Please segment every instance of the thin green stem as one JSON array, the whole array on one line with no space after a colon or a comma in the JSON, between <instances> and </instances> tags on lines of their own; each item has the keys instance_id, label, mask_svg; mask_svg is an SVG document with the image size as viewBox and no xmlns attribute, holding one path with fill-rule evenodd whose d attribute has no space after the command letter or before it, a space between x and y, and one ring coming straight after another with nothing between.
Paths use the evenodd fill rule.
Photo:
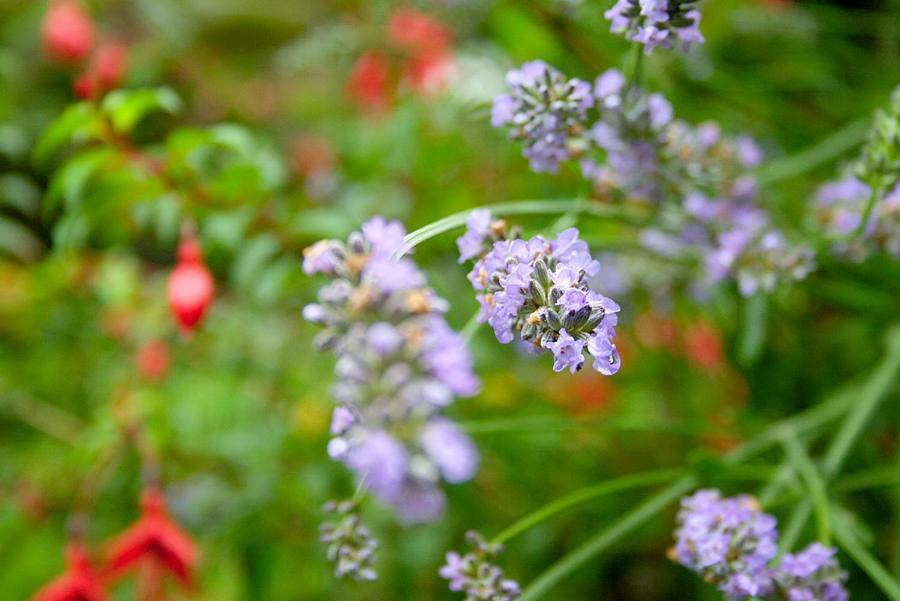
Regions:
<instances>
[{"instance_id":1,"label":"thin green stem","mask_svg":"<svg viewBox=\"0 0 900 601\"><path fill-rule=\"evenodd\" d=\"M831 546L831 523L828 500L825 483L815 465L804 448L795 436L788 434L782 440L788 458L801 477L809 492L817 520L819 540L826 546Z\"/></svg>"},{"instance_id":2,"label":"thin green stem","mask_svg":"<svg viewBox=\"0 0 900 601\"><path fill-rule=\"evenodd\" d=\"M761 185L769 185L798 176L837 158L847 151L859 145L864 141L870 126L869 119L862 119L851 123L826 138L807 148L797 153L768 163L757 172L757 179Z\"/></svg>"},{"instance_id":3,"label":"thin green stem","mask_svg":"<svg viewBox=\"0 0 900 601\"><path fill-rule=\"evenodd\" d=\"M836 492L846 493L870 488L889 487L900 487L900 465L894 465L896 466L875 468L863 470L849 474L834 483L833 488Z\"/></svg>"},{"instance_id":4,"label":"thin green stem","mask_svg":"<svg viewBox=\"0 0 900 601\"><path fill-rule=\"evenodd\" d=\"M862 218L853 235L854 238L858 238L863 235L870 219L878 198L880 191L876 186L872 186L871 192L868 199L863 212Z\"/></svg>"},{"instance_id":5,"label":"thin green stem","mask_svg":"<svg viewBox=\"0 0 900 601\"><path fill-rule=\"evenodd\" d=\"M602 530L576 549L568 554L545 571L524 590L519 601L535 601L540 598L564 578L636 528L642 525L666 508L670 504L696 486L698 480L693 476L686 476L653 496L625 515L608 528Z\"/></svg>"},{"instance_id":6,"label":"thin green stem","mask_svg":"<svg viewBox=\"0 0 900 601\"><path fill-rule=\"evenodd\" d=\"M481 322L478 320L479 312L475 312L466 323L460 332L460 335L466 344L468 344L481 325Z\"/></svg>"},{"instance_id":7,"label":"thin green stem","mask_svg":"<svg viewBox=\"0 0 900 601\"><path fill-rule=\"evenodd\" d=\"M812 503L807 497L797 504L786 523L787 524L779 540L779 556L794 548L812 512Z\"/></svg>"},{"instance_id":8,"label":"thin green stem","mask_svg":"<svg viewBox=\"0 0 900 601\"><path fill-rule=\"evenodd\" d=\"M576 505L614 493L642 487L666 483L671 481L684 474L684 470L676 469L665 469L635 474L627 475L578 490L559 498L524 517L501 532L492 541L499 544L504 543L544 521Z\"/></svg>"},{"instance_id":9,"label":"thin green stem","mask_svg":"<svg viewBox=\"0 0 900 601\"><path fill-rule=\"evenodd\" d=\"M487 206L494 216L540 214L564 214L569 212L588 215L598 218L614 220L633 225L645 225L645 220L632 212L627 212L621 208L583 199L556 199L552 200L528 200L506 203L501 203ZM445 217L412 232L406 236L404 246L397 252L397 256L403 256L420 244L432 238L465 225L472 210L466 210Z\"/></svg>"},{"instance_id":10,"label":"thin green stem","mask_svg":"<svg viewBox=\"0 0 900 601\"><path fill-rule=\"evenodd\" d=\"M865 547L858 539L848 521L842 518L835 521L834 533L839 545L872 580L891 601L900 601L900 584L880 562Z\"/></svg>"}]
</instances>

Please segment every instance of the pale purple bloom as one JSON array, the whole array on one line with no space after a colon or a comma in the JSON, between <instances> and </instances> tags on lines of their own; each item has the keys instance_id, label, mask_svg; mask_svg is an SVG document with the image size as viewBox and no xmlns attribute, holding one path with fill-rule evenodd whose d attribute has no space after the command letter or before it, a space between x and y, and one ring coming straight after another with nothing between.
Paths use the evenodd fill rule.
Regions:
<instances>
[{"instance_id":1,"label":"pale purple bloom","mask_svg":"<svg viewBox=\"0 0 900 601\"><path fill-rule=\"evenodd\" d=\"M777 532L775 518L758 510L754 500L748 497L722 498L717 490L702 490L682 500L678 518L674 556L680 564L700 574L708 581L716 585L730 600L742 600L751 597L766 597L774 591L773 573L767 564L775 557L777 550Z\"/></svg>"},{"instance_id":2,"label":"pale purple bloom","mask_svg":"<svg viewBox=\"0 0 900 601\"><path fill-rule=\"evenodd\" d=\"M818 543L813 543L800 553L783 555L775 573L776 581L789 601L847 601L850 597L844 586L847 575L840 567L835 557L837 549L825 547Z\"/></svg>"},{"instance_id":3,"label":"pale purple bloom","mask_svg":"<svg viewBox=\"0 0 900 601\"><path fill-rule=\"evenodd\" d=\"M451 483L460 483L471 479L476 473L479 460L477 451L470 438L448 419L434 419L423 430L421 437L422 446L424 451L436 464L445 480Z\"/></svg>"},{"instance_id":4,"label":"pale purple bloom","mask_svg":"<svg viewBox=\"0 0 900 601\"><path fill-rule=\"evenodd\" d=\"M480 307L478 318L492 327L498 341L504 344L512 342L518 333L521 340L530 343L532 347L546 349L554 355L554 370L575 372L583 365L585 348L592 336L601 335L608 339L613 349L594 362L600 372L610 375L618 370L619 362L610 339L614 338L615 314L620 310L619 305L588 286L588 278L598 273L602 267L591 255L588 246L580 237L577 228L561 231L551 242L538 235L530 239L502 239L494 242L493 247L476 262L468 277L476 291Z\"/></svg>"},{"instance_id":5,"label":"pale purple bloom","mask_svg":"<svg viewBox=\"0 0 900 601\"><path fill-rule=\"evenodd\" d=\"M699 30L700 14L692 0L617 0L613 7L605 12L605 16L611 23L611 31L615 33L623 33L627 39L645 45L645 51L648 55L657 46L668 48L672 47L675 40L679 40L686 51L694 43L701 43L705 40Z\"/></svg>"},{"instance_id":6,"label":"pale purple bloom","mask_svg":"<svg viewBox=\"0 0 900 601\"><path fill-rule=\"evenodd\" d=\"M344 462L359 475L366 487L370 489L381 499L390 503L398 495L405 480L408 463L408 456L403 445L388 433L379 430L361 432L361 440L353 445L343 458Z\"/></svg>"},{"instance_id":7,"label":"pale purple bloom","mask_svg":"<svg viewBox=\"0 0 900 601\"><path fill-rule=\"evenodd\" d=\"M369 345L377 352L383 355L394 353L404 342L403 336L395 326L387 322L375 322L368 328L367 339Z\"/></svg>"},{"instance_id":8,"label":"pale purple bloom","mask_svg":"<svg viewBox=\"0 0 900 601\"><path fill-rule=\"evenodd\" d=\"M512 138L525 142L523 152L533 171L557 173L560 163L570 159L569 143L574 131L582 129L586 118L586 112L593 104L590 84L576 79L568 79L542 61L525 62L519 69L511 70L507 75L507 83L510 89L510 93L496 97L492 109L491 122L494 127L510 126Z\"/></svg>"},{"instance_id":9,"label":"pale purple bloom","mask_svg":"<svg viewBox=\"0 0 900 601\"><path fill-rule=\"evenodd\" d=\"M467 601L516 601L522 592L516 581L506 578L502 569L492 562L503 551L500 545L487 543L479 534L469 531L466 537L473 550L464 555L451 551L446 554L446 564L439 569L439 575L449 581L448 587L452 592L465 592Z\"/></svg>"},{"instance_id":10,"label":"pale purple bloom","mask_svg":"<svg viewBox=\"0 0 900 601\"><path fill-rule=\"evenodd\" d=\"M488 240L491 229L492 219L489 209L476 209L472 211L467 220L467 229L463 236L457 239L457 243L459 251L459 262L461 263L479 256L485 252L485 245Z\"/></svg>"}]
</instances>

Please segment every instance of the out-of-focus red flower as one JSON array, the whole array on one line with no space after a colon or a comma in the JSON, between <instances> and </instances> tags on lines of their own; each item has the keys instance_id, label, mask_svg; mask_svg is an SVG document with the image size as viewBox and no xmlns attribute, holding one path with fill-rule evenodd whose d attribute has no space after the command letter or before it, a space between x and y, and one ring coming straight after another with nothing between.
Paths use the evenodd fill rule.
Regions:
<instances>
[{"instance_id":1,"label":"out-of-focus red flower","mask_svg":"<svg viewBox=\"0 0 900 601\"><path fill-rule=\"evenodd\" d=\"M293 143L291 149L292 162L296 173L304 177L313 177L332 172L335 168L337 161L337 155L334 147L330 140L322 136L316 135L304 135L297 138Z\"/></svg>"},{"instance_id":2,"label":"out-of-focus red flower","mask_svg":"<svg viewBox=\"0 0 900 601\"><path fill-rule=\"evenodd\" d=\"M585 369L572 379L571 387L576 403L576 409L583 412L596 413L604 412L610 407L615 395L615 387L610 378L602 375L592 370Z\"/></svg>"},{"instance_id":3,"label":"out-of-focus red flower","mask_svg":"<svg viewBox=\"0 0 900 601\"><path fill-rule=\"evenodd\" d=\"M152 380L159 380L165 377L168 372L170 364L169 348L166 342L162 340L151 340L140 345L136 354L136 363L139 373L145 378Z\"/></svg>"},{"instance_id":4,"label":"out-of-focus red flower","mask_svg":"<svg viewBox=\"0 0 900 601\"><path fill-rule=\"evenodd\" d=\"M396 11L390 19L388 26L388 36L391 43L408 55L405 65L405 78L416 91L428 94L435 93L445 86L453 65L452 49L453 33L448 27L436 19L424 13L412 9L404 8Z\"/></svg>"},{"instance_id":5,"label":"out-of-focus red flower","mask_svg":"<svg viewBox=\"0 0 900 601\"><path fill-rule=\"evenodd\" d=\"M375 52L368 52L360 56L353 68L348 83L348 92L352 101L362 109L371 113L377 113L384 112L390 104L391 98L391 92L389 87L390 73L390 66L388 60L383 54Z\"/></svg>"},{"instance_id":6,"label":"out-of-focus red flower","mask_svg":"<svg viewBox=\"0 0 900 601\"><path fill-rule=\"evenodd\" d=\"M54 0L50 5L44 17L42 28L43 45L46 53L54 60L67 64L76 64L86 59L93 45L95 37L95 27L91 18L76 0Z\"/></svg>"},{"instance_id":7,"label":"out-of-focus red flower","mask_svg":"<svg viewBox=\"0 0 900 601\"><path fill-rule=\"evenodd\" d=\"M86 548L80 541L71 541L66 548L66 568L63 574L46 585L33 596L31 601L107 601L99 576L93 571Z\"/></svg>"},{"instance_id":8,"label":"out-of-focus red flower","mask_svg":"<svg viewBox=\"0 0 900 601\"><path fill-rule=\"evenodd\" d=\"M103 573L107 578L116 578L137 567L147 568L150 573L161 576L165 573L171 574L186 588L192 588L194 573L198 559L198 552L193 541L168 515L163 494L158 488L148 488L142 493L141 504L141 514L138 521L117 537L110 545L108 557Z\"/></svg>"},{"instance_id":9,"label":"out-of-focus red flower","mask_svg":"<svg viewBox=\"0 0 900 601\"><path fill-rule=\"evenodd\" d=\"M684 336L685 353L690 361L700 367L708 370L712 370L721 366L723 361L723 343L717 331L708 323L704 321L698 321L685 327Z\"/></svg>"},{"instance_id":10,"label":"out-of-focus red flower","mask_svg":"<svg viewBox=\"0 0 900 601\"><path fill-rule=\"evenodd\" d=\"M388 24L388 36L391 43L399 48L417 56L446 54L449 50L453 39L453 33L449 28L435 18L416 10L407 8L400 8L393 13Z\"/></svg>"},{"instance_id":11,"label":"out-of-focus red flower","mask_svg":"<svg viewBox=\"0 0 900 601\"><path fill-rule=\"evenodd\" d=\"M128 47L118 42L108 42L99 47L86 71L75 80L73 87L77 96L83 99L97 98L109 91L119 87L127 67L128 55Z\"/></svg>"},{"instance_id":12,"label":"out-of-focus red flower","mask_svg":"<svg viewBox=\"0 0 900 601\"><path fill-rule=\"evenodd\" d=\"M168 296L170 307L178 322L183 333L188 334L194 330L205 314L212 300L214 289L214 283L211 273L203 261L201 248L194 238L186 238L180 243L178 251L178 263L170 275L168 283Z\"/></svg>"}]
</instances>

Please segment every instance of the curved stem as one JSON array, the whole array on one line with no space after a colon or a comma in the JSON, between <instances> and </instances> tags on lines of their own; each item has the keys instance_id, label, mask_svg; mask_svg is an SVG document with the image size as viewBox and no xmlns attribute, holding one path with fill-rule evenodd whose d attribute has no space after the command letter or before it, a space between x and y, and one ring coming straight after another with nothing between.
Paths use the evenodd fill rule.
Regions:
<instances>
[{"instance_id":1,"label":"curved stem","mask_svg":"<svg viewBox=\"0 0 900 601\"><path fill-rule=\"evenodd\" d=\"M627 475L578 490L559 498L526 516L513 524L494 537L492 542L502 544L553 516L581 503L617 492L668 482L683 474L683 470L673 469L664 469L635 474Z\"/></svg>"},{"instance_id":2,"label":"curved stem","mask_svg":"<svg viewBox=\"0 0 900 601\"><path fill-rule=\"evenodd\" d=\"M496 204L487 206L494 216L538 214L557 214L570 212L584 214L599 218L615 220L634 225L643 225L644 221L640 216L625 211L619 208L583 199L559 199L555 200L528 200ZM399 257L407 254L418 245L432 238L465 225L472 210L466 210L445 217L412 232L406 236L404 245L395 255Z\"/></svg>"},{"instance_id":3,"label":"curved stem","mask_svg":"<svg viewBox=\"0 0 900 601\"><path fill-rule=\"evenodd\" d=\"M795 435L788 434L783 438L783 443L787 456L807 488L815 513L818 525L818 535L821 543L827 546L831 546L831 520L825 483L818 470L801 443L797 440Z\"/></svg>"}]
</instances>

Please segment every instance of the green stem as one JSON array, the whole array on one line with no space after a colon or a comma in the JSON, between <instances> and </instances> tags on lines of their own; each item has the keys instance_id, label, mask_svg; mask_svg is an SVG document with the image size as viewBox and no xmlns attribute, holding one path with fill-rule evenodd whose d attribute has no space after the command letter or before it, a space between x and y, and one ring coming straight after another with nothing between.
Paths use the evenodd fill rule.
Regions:
<instances>
[{"instance_id":1,"label":"green stem","mask_svg":"<svg viewBox=\"0 0 900 601\"><path fill-rule=\"evenodd\" d=\"M469 319L460 332L461 336L467 345L479 328L481 324L478 319L479 312L475 312Z\"/></svg>"},{"instance_id":2,"label":"green stem","mask_svg":"<svg viewBox=\"0 0 900 601\"><path fill-rule=\"evenodd\" d=\"M494 216L524 215L531 214L562 214L570 212L589 215L594 217L615 220L634 225L645 225L645 220L635 214L627 212L619 208L583 199L560 199L558 200L528 200L490 205L488 207ZM403 256L420 244L432 238L465 225L472 210L466 210L445 217L412 232L406 236L404 246L397 252L397 256Z\"/></svg>"},{"instance_id":3,"label":"green stem","mask_svg":"<svg viewBox=\"0 0 900 601\"><path fill-rule=\"evenodd\" d=\"M900 601L900 584L890 573L865 547L857 538L846 519L838 519L835 523L834 533L839 545L872 580L891 601Z\"/></svg>"},{"instance_id":4,"label":"green stem","mask_svg":"<svg viewBox=\"0 0 900 601\"><path fill-rule=\"evenodd\" d=\"M831 546L831 527L828 500L825 483L816 467L804 448L793 435L787 434L783 440L783 445L790 461L803 480L809 492L815 512L818 525L818 532L819 540L826 546Z\"/></svg>"},{"instance_id":5,"label":"green stem","mask_svg":"<svg viewBox=\"0 0 900 601\"><path fill-rule=\"evenodd\" d=\"M867 469L849 474L834 483L833 490L844 493L856 491L869 488L888 487L900 487L900 465L895 466Z\"/></svg>"},{"instance_id":6,"label":"green stem","mask_svg":"<svg viewBox=\"0 0 900 601\"><path fill-rule=\"evenodd\" d=\"M501 532L493 539L494 543L502 544L553 516L581 503L614 493L636 488L666 483L683 474L683 470L673 469L665 469L623 476L615 479L581 489L559 498L526 516Z\"/></svg>"},{"instance_id":7,"label":"green stem","mask_svg":"<svg viewBox=\"0 0 900 601\"><path fill-rule=\"evenodd\" d=\"M864 141L870 126L870 119L864 119L853 122L812 146L797 153L781 159L767 163L757 174L757 179L761 185L769 185L798 176L837 158L847 151L859 145Z\"/></svg>"},{"instance_id":8,"label":"green stem","mask_svg":"<svg viewBox=\"0 0 900 601\"><path fill-rule=\"evenodd\" d=\"M854 238L860 238L864 233L878 199L879 194L879 190L876 186L872 186L872 189L863 212L862 218L853 235Z\"/></svg>"},{"instance_id":9,"label":"green stem","mask_svg":"<svg viewBox=\"0 0 900 601\"><path fill-rule=\"evenodd\" d=\"M564 578L636 528L644 524L653 517L664 510L667 506L696 486L698 480L693 476L686 476L650 498L607 528L602 530L576 549L568 554L545 571L524 590L519 601L535 601L540 598Z\"/></svg>"}]
</instances>

